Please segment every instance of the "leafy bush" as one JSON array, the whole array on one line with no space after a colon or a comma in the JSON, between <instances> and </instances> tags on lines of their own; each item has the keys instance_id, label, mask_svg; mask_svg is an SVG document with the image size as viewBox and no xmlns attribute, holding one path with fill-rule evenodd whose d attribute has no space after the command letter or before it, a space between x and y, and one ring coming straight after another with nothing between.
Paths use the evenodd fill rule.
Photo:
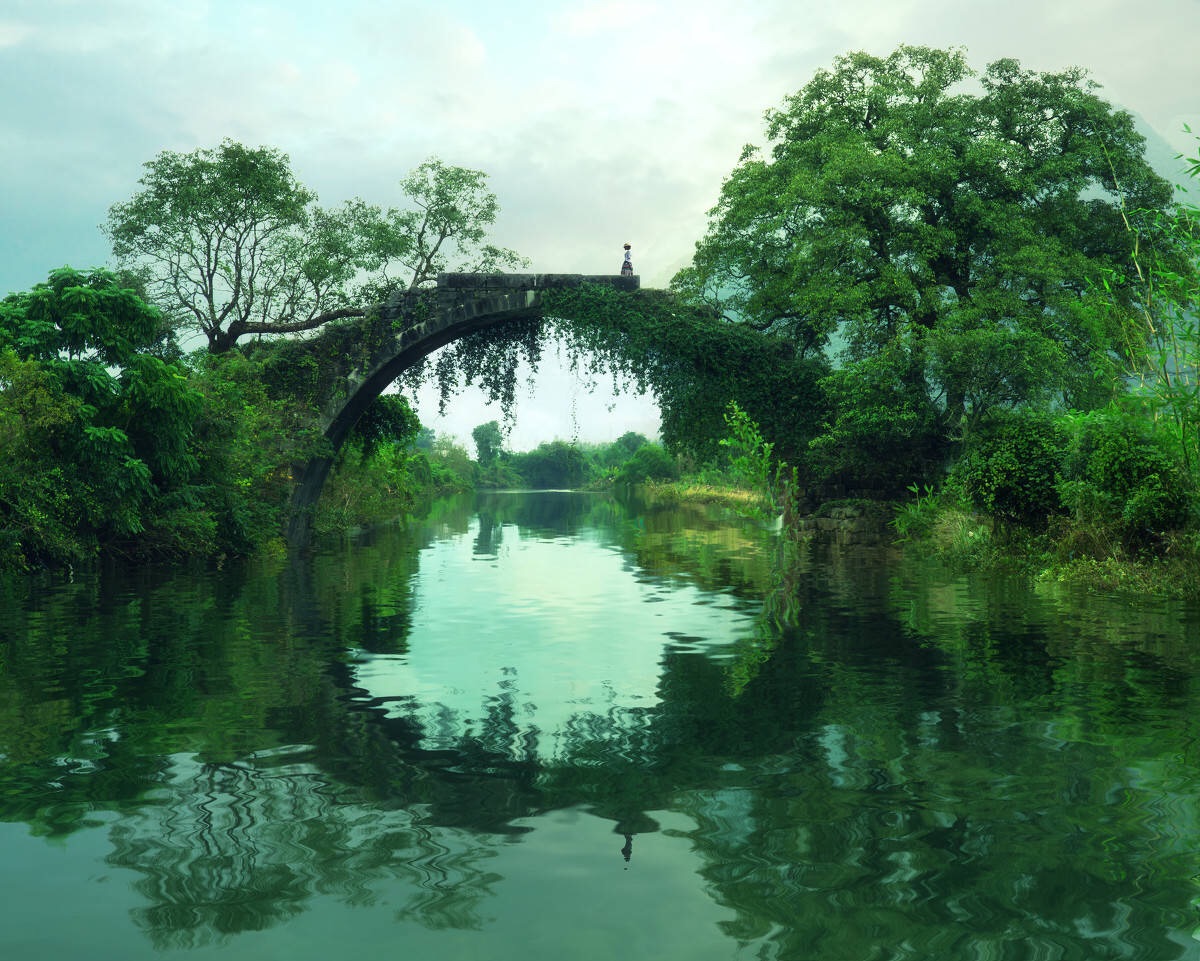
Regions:
<instances>
[{"instance_id":1,"label":"leafy bush","mask_svg":"<svg viewBox=\"0 0 1200 961\"><path fill-rule=\"evenodd\" d=\"M470 490L474 488L476 467L465 448L447 437L439 437L434 442L432 447L426 456L429 464L432 492L437 495L442 495Z\"/></svg>"},{"instance_id":2,"label":"leafy bush","mask_svg":"<svg viewBox=\"0 0 1200 961\"><path fill-rule=\"evenodd\" d=\"M652 480L676 480L679 476L679 470L675 460L661 445L651 443L638 448L633 455L618 471L616 477L617 484L630 485L642 484Z\"/></svg>"},{"instance_id":3,"label":"leafy bush","mask_svg":"<svg viewBox=\"0 0 1200 961\"><path fill-rule=\"evenodd\" d=\"M875 357L861 360L835 371L820 382L831 414L822 431L811 443L806 472L810 484L831 491L861 489L892 497L901 495L910 484L929 480L944 459L940 415L921 389L915 386L908 369L914 359L898 345Z\"/></svg>"},{"instance_id":4,"label":"leafy bush","mask_svg":"<svg viewBox=\"0 0 1200 961\"><path fill-rule=\"evenodd\" d=\"M414 475L427 476L428 463L424 453L413 454L401 444L393 443L385 446L374 446L369 453L356 444L346 444L342 448L316 507L313 523L314 530L320 533L331 533L411 513L418 500L418 487Z\"/></svg>"},{"instance_id":5,"label":"leafy bush","mask_svg":"<svg viewBox=\"0 0 1200 961\"><path fill-rule=\"evenodd\" d=\"M1061 467L1066 448L1066 435L1057 420L1050 414L1032 411L994 413L980 428L950 472L949 485L960 490L973 507L988 512L1003 524L1038 525L1062 510L1059 488Z\"/></svg>"},{"instance_id":6,"label":"leafy bush","mask_svg":"<svg viewBox=\"0 0 1200 961\"><path fill-rule=\"evenodd\" d=\"M572 489L583 486L587 467L583 452L577 445L559 440L541 443L534 451L511 455L511 465L520 475L528 486L545 489L549 488Z\"/></svg>"},{"instance_id":7,"label":"leafy bush","mask_svg":"<svg viewBox=\"0 0 1200 961\"><path fill-rule=\"evenodd\" d=\"M65 565L104 551L132 555L173 553L180 543L199 537L199 552L209 548L208 523L183 516L195 506L203 484L199 474L197 427L204 401L180 365L163 339L162 315L142 299L127 278L100 269L85 273L64 266L28 292L12 294L0 301L0 433L6 456L0 468L0 540L7 545L6 566L18 568L32 564Z\"/></svg>"},{"instance_id":8,"label":"leafy bush","mask_svg":"<svg viewBox=\"0 0 1200 961\"><path fill-rule=\"evenodd\" d=\"M486 489L510 489L524 487L524 479L505 458L496 458L486 467L480 467L477 473L476 487Z\"/></svg>"},{"instance_id":9,"label":"leafy bush","mask_svg":"<svg viewBox=\"0 0 1200 961\"><path fill-rule=\"evenodd\" d=\"M1186 526L1195 498L1195 489L1178 460L1173 437L1155 428L1154 422L1111 408L1067 419L1071 434L1059 492L1077 522L1109 526L1128 548L1140 550L1157 545L1163 533Z\"/></svg>"},{"instance_id":10,"label":"leafy bush","mask_svg":"<svg viewBox=\"0 0 1200 961\"><path fill-rule=\"evenodd\" d=\"M280 536L291 492L292 464L316 452L322 440L302 430L295 413L286 402L270 398L262 377L262 365L235 352L218 355L202 354L190 381L205 399L196 423L196 451L199 463L196 484L199 501L196 510L210 513L217 525L210 552L251 553ZM209 552L196 548L193 553Z\"/></svg>"}]
</instances>

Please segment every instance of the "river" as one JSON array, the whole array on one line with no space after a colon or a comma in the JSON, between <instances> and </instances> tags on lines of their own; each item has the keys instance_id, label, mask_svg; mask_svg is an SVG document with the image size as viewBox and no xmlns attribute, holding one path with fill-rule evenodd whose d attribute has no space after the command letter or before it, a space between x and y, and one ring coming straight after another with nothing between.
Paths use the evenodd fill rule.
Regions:
<instances>
[{"instance_id":1,"label":"river","mask_svg":"<svg viewBox=\"0 0 1200 961\"><path fill-rule=\"evenodd\" d=\"M197 570L158 567L0 581L0 956L13 959L317 959L369 957L607 961L1200 958L1200 610L1179 603L1082 596L999 577L965 577L890 551L805 545L786 555L763 525L699 508L620 504L602 494L490 493L441 506L424 522L381 526L301 556Z\"/></svg>"}]
</instances>

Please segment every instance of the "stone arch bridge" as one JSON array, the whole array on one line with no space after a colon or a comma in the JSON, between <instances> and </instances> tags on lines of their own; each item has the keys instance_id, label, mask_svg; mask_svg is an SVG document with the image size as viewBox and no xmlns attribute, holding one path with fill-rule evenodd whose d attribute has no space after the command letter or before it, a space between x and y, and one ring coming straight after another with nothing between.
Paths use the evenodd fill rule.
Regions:
<instances>
[{"instance_id":1,"label":"stone arch bridge","mask_svg":"<svg viewBox=\"0 0 1200 961\"><path fill-rule=\"evenodd\" d=\"M436 289L400 292L381 307L376 330L388 333L375 339L375 345L365 358L349 359L337 373L334 395L321 412L319 424L335 455L365 410L398 376L438 349L461 337L508 322L541 316L543 292L593 283L631 292L640 289L639 276L560 274L509 274L439 273ZM304 547L310 540L312 513L333 464L333 455L314 457L297 469L288 533L289 543L294 547Z\"/></svg>"}]
</instances>

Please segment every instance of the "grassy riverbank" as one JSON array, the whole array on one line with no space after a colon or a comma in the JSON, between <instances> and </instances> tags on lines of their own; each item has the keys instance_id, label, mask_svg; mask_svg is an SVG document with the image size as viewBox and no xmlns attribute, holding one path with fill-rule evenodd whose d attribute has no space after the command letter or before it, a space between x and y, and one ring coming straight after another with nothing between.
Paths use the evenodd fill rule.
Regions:
<instances>
[{"instance_id":1,"label":"grassy riverbank","mask_svg":"<svg viewBox=\"0 0 1200 961\"><path fill-rule=\"evenodd\" d=\"M938 498L921 496L905 504L891 504L872 501L828 503L811 514L789 519L788 534L798 539L822 535L820 520L845 515L872 520L883 541L914 557L935 557L952 570L1019 573L1035 583L1104 594L1200 599L1200 532L1170 532L1159 535L1151 549L1132 550L1123 544L1118 532L1094 521L1081 521L1065 516L1052 518L1040 529L1004 524L989 514L942 504ZM645 496L658 503L685 503L718 505L745 516L771 517L770 501L758 493L740 487L686 480L645 484Z\"/></svg>"},{"instance_id":2,"label":"grassy riverbank","mask_svg":"<svg viewBox=\"0 0 1200 961\"><path fill-rule=\"evenodd\" d=\"M1105 594L1121 594L1200 599L1200 536L1195 532L1169 532L1161 535L1154 550L1133 551L1125 547L1114 534L1099 525L1082 523L1066 517L1052 518L1042 530L1000 524L991 516L954 507L924 506L920 500L897 508L891 526L897 541L905 551L936 557L953 569L1018 571L1037 583L1078 588Z\"/></svg>"},{"instance_id":3,"label":"grassy riverbank","mask_svg":"<svg viewBox=\"0 0 1200 961\"><path fill-rule=\"evenodd\" d=\"M724 486L711 483L688 480L674 481L655 481L647 483L643 489L646 496L655 502L664 504L681 503L707 504L721 506L743 515L766 516L771 510L770 502L757 492L731 486Z\"/></svg>"}]
</instances>

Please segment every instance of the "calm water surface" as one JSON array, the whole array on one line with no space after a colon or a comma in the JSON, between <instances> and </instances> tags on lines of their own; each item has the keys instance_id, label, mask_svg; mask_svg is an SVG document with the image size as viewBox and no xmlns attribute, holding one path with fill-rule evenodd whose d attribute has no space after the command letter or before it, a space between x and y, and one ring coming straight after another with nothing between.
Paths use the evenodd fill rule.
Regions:
<instances>
[{"instance_id":1,"label":"calm water surface","mask_svg":"<svg viewBox=\"0 0 1200 961\"><path fill-rule=\"evenodd\" d=\"M698 511L624 508L599 495L492 494L442 509L429 522L375 530L306 558L212 571L146 570L0 587L0 957L16 959L324 959L362 955L449 959L787 959L1200 959L1200 611L1175 604L1071 596L1000 579L969 579L880 552L808 547L784 565L772 536L751 523Z\"/></svg>"}]
</instances>

